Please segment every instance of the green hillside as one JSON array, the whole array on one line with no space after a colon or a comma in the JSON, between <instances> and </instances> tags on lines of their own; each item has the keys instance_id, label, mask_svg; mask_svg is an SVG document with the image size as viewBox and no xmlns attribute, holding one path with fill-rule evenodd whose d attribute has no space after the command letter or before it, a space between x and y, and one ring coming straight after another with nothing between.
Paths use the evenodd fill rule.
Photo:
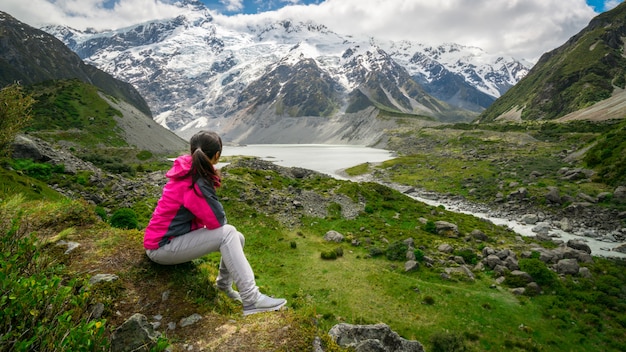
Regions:
<instances>
[{"instance_id":1,"label":"green hillside","mask_svg":"<svg viewBox=\"0 0 626 352\"><path fill-rule=\"evenodd\" d=\"M35 117L31 122L26 131L45 139L70 141L84 148L105 147L122 147L128 145L121 136L121 130L117 125L114 116L122 117L121 112L114 109L100 96L97 87L75 80L63 80L61 81L50 81L26 87L25 93L30 95L36 100L32 107L32 113Z\"/></svg>"},{"instance_id":2,"label":"green hillside","mask_svg":"<svg viewBox=\"0 0 626 352\"><path fill-rule=\"evenodd\" d=\"M526 77L508 91L481 114L477 121L484 122L493 121L506 112L522 109L521 119L525 121L534 120L551 120L592 105L599 101L610 97L616 88L624 89L626 85L626 59L623 55L623 39L626 34L626 4L621 4L614 9L601 14L594 18L586 28L560 47L543 55Z\"/></svg>"}]
</instances>

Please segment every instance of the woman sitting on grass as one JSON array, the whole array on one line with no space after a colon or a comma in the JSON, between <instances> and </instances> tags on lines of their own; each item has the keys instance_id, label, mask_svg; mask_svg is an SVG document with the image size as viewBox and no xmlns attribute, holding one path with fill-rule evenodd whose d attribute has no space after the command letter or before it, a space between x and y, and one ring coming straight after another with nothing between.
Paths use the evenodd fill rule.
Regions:
<instances>
[{"instance_id":1,"label":"woman sitting on grass","mask_svg":"<svg viewBox=\"0 0 626 352\"><path fill-rule=\"evenodd\" d=\"M190 139L190 154L178 157L166 175L169 179L144 234L144 247L149 258L156 263L167 265L184 263L216 251L221 251L221 259L216 286L231 298L242 302L244 315L278 310L286 304L286 300L273 298L260 293L255 281L254 274L243 251L245 237L227 222L224 210L216 194L216 188L220 186L220 175L214 166L219 160L222 149L222 141L218 134L201 130ZM233 281L240 292L233 290Z\"/></svg>"}]
</instances>

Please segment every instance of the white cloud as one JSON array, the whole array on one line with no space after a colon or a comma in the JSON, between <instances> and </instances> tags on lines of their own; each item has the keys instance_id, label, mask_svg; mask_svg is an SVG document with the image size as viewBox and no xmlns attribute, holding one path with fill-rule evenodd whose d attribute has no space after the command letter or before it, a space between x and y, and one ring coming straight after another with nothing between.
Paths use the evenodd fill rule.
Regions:
<instances>
[{"instance_id":1,"label":"white cloud","mask_svg":"<svg viewBox=\"0 0 626 352\"><path fill-rule=\"evenodd\" d=\"M325 25L334 31L343 34L367 35L382 39L406 39L433 45L450 42L479 47L492 54L512 56L535 62L541 54L559 46L585 27L596 14L583 0L509 0L503 1L479 0L327 0L318 5L298 5L288 6L276 11L253 15L240 15L227 17L217 14L215 20L235 26L250 21L259 21L289 17L295 20L311 20ZM176 9L155 0L120 0L113 10L103 8L104 0L57 0L54 5L45 0L30 0L27 5L24 0L3 0L0 9L29 24L36 26L43 23L65 24L77 28L113 28L126 26L153 18L171 17L176 14ZM221 0L231 6L242 6L242 0Z\"/></svg>"},{"instance_id":2,"label":"white cloud","mask_svg":"<svg viewBox=\"0 0 626 352\"><path fill-rule=\"evenodd\" d=\"M244 0L221 0L218 2L222 3L227 11L240 11L244 8L243 1Z\"/></svg>"},{"instance_id":3,"label":"white cloud","mask_svg":"<svg viewBox=\"0 0 626 352\"><path fill-rule=\"evenodd\" d=\"M173 17L180 13L181 9L157 0L117 0L112 8L106 8L104 4L111 1L104 0L2 0L0 11L4 11L19 20L35 27L39 27L48 24L55 24L66 25L78 29L92 28L99 29L112 29L121 28L129 25L143 22L153 19L160 19Z\"/></svg>"},{"instance_id":4,"label":"white cloud","mask_svg":"<svg viewBox=\"0 0 626 352\"><path fill-rule=\"evenodd\" d=\"M604 4L604 9L608 11L614 8L622 2L624 0L606 0Z\"/></svg>"}]
</instances>

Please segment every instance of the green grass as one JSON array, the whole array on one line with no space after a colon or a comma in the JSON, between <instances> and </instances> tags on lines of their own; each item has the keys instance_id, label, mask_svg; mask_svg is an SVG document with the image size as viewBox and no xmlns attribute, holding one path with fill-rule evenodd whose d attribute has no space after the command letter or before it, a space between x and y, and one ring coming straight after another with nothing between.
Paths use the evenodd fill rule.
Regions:
<instances>
[{"instance_id":1,"label":"green grass","mask_svg":"<svg viewBox=\"0 0 626 352\"><path fill-rule=\"evenodd\" d=\"M405 338L418 340L432 350L433 342L444 337L457 336L469 350L483 351L520 350L539 351L543 350L566 351L583 349L620 350L626 343L619 333L626 323L624 313L624 263L597 259L589 266L593 274L592 280L567 279L542 295L515 297L505 286L491 287L494 281L491 272L477 272L475 281L456 275L449 280L441 278L442 266L426 267L423 262L417 271L406 273L402 261L390 261L384 255L370 258L371 248L380 248L383 252L395 242L411 237L427 257L446 261L447 255L436 251L438 245L445 242L477 254L484 245L522 250L524 244L516 241L512 232L466 215L450 213L441 208L430 207L377 184L359 184L325 178L288 179L272 171L231 168L219 191L231 223L246 235L246 252L262 291L274 296L286 297L295 315L305 320L311 313L317 318L319 331L326 331L336 323L370 324L384 322ZM27 207L32 229L45 228L40 236L62 232L64 237L96 240L88 261L113 262L122 281L119 287L106 288L107 313L112 314L124 290L140 296L158 295L168 286L179 310L192 313L200 307L220 316L237 315L236 307L220 299L214 290L207 290L216 274L219 255L210 255L179 268L156 266L129 253L140 253L141 231L114 230L98 224L95 213L84 203L66 200ZM295 185L325 194L340 193L365 204L363 212L355 219L342 219L340 205L330 202L326 218L302 217L301 225L291 228L286 227L260 205L270 194L281 195ZM419 218L451 221L459 226L461 238L449 238L427 232ZM331 228L361 242L361 246L353 246L347 241L340 244L324 242L323 236ZM465 235L474 229L479 229L492 238L486 243L464 240ZM94 320L72 320L76 333L93 329ZM343 255L334 260L323 260L320 253L343 248ZM271 183L243 201L238 197L269 179ZM62 267L51 267L51 277L65 275ZM26 301L23 310L38 309L36 301ZM49 285L48 281L36 277L33 285ZM10 224L5 221L4 236L12 234ZM14 203L4 201L3 210ZM16 218L16 211L3 219ZM33 321L35 329L44 329ZM34 247L37 252L44 247Z\"/></svg>"},{"instance_id":2,"label":"green grass","mask_svg":"<svg viewBox=\"0 0 626 352\"><path fill-rule=\"evenodd\" d=\"M81 82L77 80L62 81L46 82L28 88L37 102L33 105L33 112L34 118L28 129L32 132L39 132L37 135L57 140L67 140L89 149L94 149L95 145L121 147L126 145L125 141L119 136L120 131L113 116L122 116L120 112L110 107L107 102L100 97L96 87ZM41 132L54 131L54 134Z\"/></svg>"}]
</instances>

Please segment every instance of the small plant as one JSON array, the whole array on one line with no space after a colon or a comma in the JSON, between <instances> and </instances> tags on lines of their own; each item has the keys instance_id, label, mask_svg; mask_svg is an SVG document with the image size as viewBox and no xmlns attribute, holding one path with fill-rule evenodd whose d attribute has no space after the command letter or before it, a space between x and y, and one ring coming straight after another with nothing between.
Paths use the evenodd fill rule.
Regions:
<instances>
[{"instance_id":1,"label":"small plant","mask_svg":"<svg viewBox=\"0 0 626 352\"><path fill-rule=\"evenodd\" d=\"M290 248L295 249L297 248L297 243L295 241L291 241L290 244Z\"/></svg>"},{"instance_id":2,"label":"small plant","mask_svg":"<svg viewBox=\"0 0 626 352\"><path fill-rule=\"evenodd\" d=\"M338 258L339 257L343 257L344 252L342 247L337 247L335 250L335 252Z\"/></svg>"},{"instance_id":3,"label":"small plant","mask_svg":"<svg viewBox=\"0 0 626 352\"><path fill-rule=\"evenodd\" d=\"M421 249L415 249L414 252L415 260L419 262L422 262L424 258L425 254L424 253Z\"/></svg>"},{"instance_id":4,"label":"small plant","mask_svg":"<svg viewBox=\"0 0 626 352\"><path fill-rule=\"evenodd\" d=\"M96 206L95 211L96 214L104 221L108 221L108 216L104 208L100 206Z\"/></svg>"},{"instance_id":5,"label":"small plant","mask_svg":"<svg viewBox=\"0 0 626 352\"><path fill-rule=\"evenodd\" d=\"M435 303L435 299L431 296L425 296L423 300L423 303L429 305L433 305Z\"/></svg>"},{"instance_id":6,"label":"small plant","mask_svg":"<svg viewBox=\"0 0 626 352\"><path fill-rule=\"evenodd\" d=\"M436 226L434 221L430 220L428 220L424 225L424 231L425 231L432 234L436 234Z\"/></svg>"},{"instance_id":7,"label":"small plant","mask_svg":"<svg viewBox=\"0 0 626 352\"><path fill-rule=\"evenodd\" d=\"M539 259L533 258L529 258L527 259L522 259L519 261L520 269L528 273L538 285L543 286L552 286L558 284L558 276L552 271L548 268L544 262Z\"/></svg>"},{"instance_id":8,"label":"small plant","mask_svg":"<svg viewBox=\"0 0 626 352\"><path fill-rule=\"evenodd\" d=\"M329 251L325 251L321 253L321 258L325 260L333 260L337 259L337 254L335 250L331 250Z\"/></svg>"},{"instance_id":9,"label":"small plant","mask_svg":"<svg viewBox=\"0 0 626 352\"><path fill-rule=\"evenodd\" d=\"M370 247L369 253L371 257L376 257L380 256L384 254L383 250L377 247L372 247L371 249Z\"/></svg>"},{"instance_id":10,"label":"small plant","mask_svg":"<svg viewBox=\"0 0 626 352\"><path fill-rule=\"evenodd\" d=\"M15 84L10 86L0 89L0 156L7 156L10 152L10 146L18 133L25 128L32 118L31 111L31 107L35 101L30 95L25 95L21 86Z\"/></svg>"},{"instance_id":11,"label":"small plant","mask_svg":"<svg viewBox=\"0 0 626 352\"><path fill-rule=\"evenodd\" d=\"M463 258L465 263L468 264L474 265L478 263L478 257L476 253L473 250L469 249L460 249L462 250L455 251L455 254Z\"/></svg>"},{"instance_id":12,"label":"small plant","mask_svg":"<svg viewBox=\"0 0 626 352\"><path fill-rule=\"evenodd\" d=\"M389 245L389 246L385 252L387 259L393 261L401 261L406 259L406 254L408 250L408 246L402 241L396 241Z\"/></svg>"},{"instance_id":13,"label":"small plant","mask_svg":"<svg viewBox=\"0 0 626 352\"><path fill-rule=\"evenodd\" d=\"M431 336L430 341L432 345L431 351L436 352L462 352L467 350L464 339L461 335L453 333L445 332L439 332L441 333L436 333Z\"/></svg>"},{"instance_id":14,"label":"small plant","mask_svg":"<svg viewBox=\"0 0 626 352\"><path fill-rule=\"evenodd\" d=\"M112 227L124 229L138 229L138 223L137 216L134 210L127 208L123 208L115 211L111 217L109 221Z\"/></svg>"}]
</instances>

